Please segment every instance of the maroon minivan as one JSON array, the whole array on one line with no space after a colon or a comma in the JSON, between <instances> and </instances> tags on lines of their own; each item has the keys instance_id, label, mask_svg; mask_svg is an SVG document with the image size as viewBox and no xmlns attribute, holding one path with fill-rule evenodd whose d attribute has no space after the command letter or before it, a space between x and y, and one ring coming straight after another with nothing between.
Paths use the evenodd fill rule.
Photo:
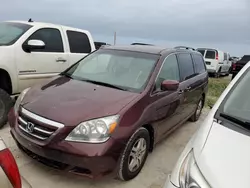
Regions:
<instances>
[{"instance_id":1,"label":"maroon minivan","mask_svg":"<svg viewBox=\"0 0 250 188\"><path fill-rule=\"evenodd\" d=\"M166 49L153 46L131 45L129 46L106 46L82 59L55 78L45 83L24 90L18 99L15 106L9 114L9 120L12 135L20 149L37 160L52 167L92 178L109 174L115 172L118 177L123 180L129 180L135 177L141 170L146 160L148 152L152 151L155 145L177 127L187 120L196 121L200 116L206 95L208 80L208 76L202 55L198 52L192 50L174 49Z\"/></svg>"}]
</instances>

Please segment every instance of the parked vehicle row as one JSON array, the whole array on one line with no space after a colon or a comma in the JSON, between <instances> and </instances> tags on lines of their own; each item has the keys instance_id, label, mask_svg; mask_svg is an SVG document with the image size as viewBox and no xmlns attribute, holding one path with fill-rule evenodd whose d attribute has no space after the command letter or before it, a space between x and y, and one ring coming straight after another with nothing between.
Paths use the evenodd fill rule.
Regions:
<instances>
[{"instance_id":1,"label":"parked vehicle row","mask_svg":"<svg viewBox=\"0 0 250 188\"><path fill-rule=\"evenodd\" d=\"M165 188L184 188L188 187L203 188L209 188L216 187L225 188L246 187L250 187L249 175L250 171L250 160L249 162L250 154L249 150L250 138L250 120L249 116L250 106L250 102L249 98L250 94L249 84L250 80L250 63L247 63L240 71L237 75L231 82L217 101L200 128L195 134L186 146L179 158L169 178L166 183ZM247 58L246 56L241 59Z\"/></svg>"},{"instance_id":2,"label":"parked vehicle row","mask_svg":"<svg viewBox=\"0 0 250 188\"><path fill-rule=\"evenodd\" d=\"M230 57L229 53L221 51L216 49L204 48L198 48L197 51L198 51L204 56L207 69L208 73L216 77L218 77L223 74L224 75L229 75L232 62L228 59L230 59Z\"/></svg>"},{"instance_id":3,"label":"parked vehicle row","mask_svg":"<svg viewBox=\"0 0 250 188\"><path fill-rule=\"evenodd\" d=\"M134 178L141 170L147 158L149 152L153 151L156 144L163 139L171 132L187 120L195 121L199 119L205 100L208 83L208 76L202 55L196 51L177 49L168 49L147 45L130 45L128 46L105 46L85 57L53 79L24 90L18 98L14 108L9 115L9 123L11 127L11 133L19 148L27 154L52 167L93 178L99 176L106 175L114 172L120 180L129 180Z\"/></svg>"},{"instance_id":4,"label":"parked vehicle row","mask_svg":"<svg viewBox=\"0 0 250 188\"><path fill-rule=\"evenodd\" d=\"M13 102L10 97L18 94L26 88L43 81L58 74L66 69L80 59L96 49L91 35L88 31L64 26L45 23L34 22L30 20L29 22L21 21L12 21L0 23L0 101L0 129L7 121L7 113L13 105Z\"/></svg>"}]
</instances>

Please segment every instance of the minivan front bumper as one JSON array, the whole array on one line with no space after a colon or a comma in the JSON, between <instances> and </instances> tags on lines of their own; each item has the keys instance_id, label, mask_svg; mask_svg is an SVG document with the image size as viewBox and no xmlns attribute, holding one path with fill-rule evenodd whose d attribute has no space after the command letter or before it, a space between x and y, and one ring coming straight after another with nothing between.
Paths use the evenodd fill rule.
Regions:
<instances>
[{"instance_id":1,"label":"minivan front bumper","mask_svg":"<svg viewBox=\"0 0 250 188\"><path fill-rule=\"evenodd\" d=\"M35 142L31 142L29 137L27 140L27 135L25 135L20 131L18 127L17 118L13 110L9 113L9 121L11 128L11 134L20 149L28 155L34 159L48 166L61 170L77 174L91 178L95 178L114 173L115 172L120 155L121 152L125 145L118 142L111 138L107 142L100 144L90 144L84 143L70 142L63 140L55 142L51 141L51 144L41 145L36 144Z\"/></svg>"}]
</instances>

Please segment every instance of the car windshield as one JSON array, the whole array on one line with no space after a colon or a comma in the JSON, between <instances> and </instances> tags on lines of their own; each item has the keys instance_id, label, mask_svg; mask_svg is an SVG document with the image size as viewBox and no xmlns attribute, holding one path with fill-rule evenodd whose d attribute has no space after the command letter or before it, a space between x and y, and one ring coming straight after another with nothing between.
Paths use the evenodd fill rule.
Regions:
<instances>
[{"instance_id":1,"label":"car windshield","mask_svg":"<svg viewBox=\"0 0 250 188\"><path fill-rule=\"evenodd\" d=\"M67 71L62 74L75 79L90 82L97 84L124 90L135 92L140 92L144 89L146 85L150 75L156 63L160 56L158 55L136 52L116 50L109 50L101 49L91 54L73 66Z\"/></svg>"},{"instance_id":2,"label":"car windshield","mask_svg":"<svg viewBox=\"0 0 250 188\"><path fill-rule=\"evenodd\" d=\"M249 98L250 94L250 89L249 85L250 81L250 70L248 67L248 69L244 74L237 82L230 91L221 104L217 113L216 117L222 117L230 120L233 121L238 124L247 126L247 130L248 128L250 131L250 102Z\"/></svg>"},{"instance_id":3,"label":"car windshield","mask_svg":"<svg viewBox=\"0 0 250 188\"><path fill-rule=\"evenodd\" d=\"M31 25L19 23L11 22L2 22L4 23L0 23L0 46L11 45L15 43L26 31L32 27Z\"/></svg>"}]
</instances>

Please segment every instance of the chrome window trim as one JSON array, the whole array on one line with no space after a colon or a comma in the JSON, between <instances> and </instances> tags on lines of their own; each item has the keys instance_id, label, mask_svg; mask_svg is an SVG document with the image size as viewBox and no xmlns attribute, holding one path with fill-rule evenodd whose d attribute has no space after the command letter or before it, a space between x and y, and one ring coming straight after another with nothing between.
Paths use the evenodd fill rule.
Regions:
<instances>
[{"instance_id":1,"label":"chrome window trim","mask_svg":"<svg viewBox=\"0 0 250 188\"><path fill-rule=\"evenodd\" d=\"M21 109L21 113L27 116L28 117L29 117L42 123L53 126L57 128L63 128L64 126L64 124L53 121L37 115L29 111L22 107Z\"/></svg>"}]
</instances>

